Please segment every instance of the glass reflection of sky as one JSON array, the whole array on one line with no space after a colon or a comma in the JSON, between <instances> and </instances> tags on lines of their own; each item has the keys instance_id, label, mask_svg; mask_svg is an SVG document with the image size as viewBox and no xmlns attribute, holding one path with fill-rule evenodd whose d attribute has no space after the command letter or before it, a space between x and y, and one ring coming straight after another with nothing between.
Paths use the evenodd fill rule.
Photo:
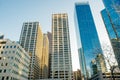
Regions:
<instances>
[{"instance_id":1,"label":"glass reflection of sky","mask_svg":"<svg viewBox=\"0 0 120 80\"><path fill-rule=\"evenodd\" d=\"M90 63L93 58L94 60L95 55L94 53L95 49L99 49L99 52L96 53L102 53L101 47L100 44L97 33L93 19L93 18L90 8L88 4L76 4L76 14L78 26L80 36L81 40L82 47L85 59L86 67L87 65L87 71L90 67Z\"/></svg>"}]
</instances>

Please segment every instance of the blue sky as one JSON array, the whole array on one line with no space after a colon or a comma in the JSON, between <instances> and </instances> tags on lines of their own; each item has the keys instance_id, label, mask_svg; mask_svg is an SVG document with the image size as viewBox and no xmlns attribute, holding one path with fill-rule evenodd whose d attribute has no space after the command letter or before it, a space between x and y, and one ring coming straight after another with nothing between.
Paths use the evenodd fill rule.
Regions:
<instances>
[{"instance_id":1,"label":"blue sky","mask_svg":"<svg viewBox=\"0 0 120 80\"><path fill-rule=\"evenodd\" d=\"M46 33L47 31L51 31L51 18L53 13L68 13L69 25L70 29L71 45L72 58L73 70L77 70L75 69L79 68L78 56L77 47L76 37L74 21L74 6L75 2L82 2L87 0L0 0L0 33L3 33L5 36L5 38L8 38L14 41L18 41L19 39L20 34L23 22L32 21L39 21L43 32ZM102 3L102 0L89 0L93 15L100 39L101 42L108 39L103 23L101 17L100 12L104 7Z\"/></svg>"},{"instance_id":2,"label":"blue sky","mask_svg":"<svg viewBox=\"0 0 120 80\"><path fill-rule=\"evenodd\" d=\"M19 38L20 32L22 25L23 22L30 21L39 21L41 26L42 26L42 28L43 32L50 31L51 29L51 14L54 13L60 13L58 12L63 13L61 12L69 13L69 14L73 13L74 3L75 2L80 0L69 0L71 1L63 0L33 0L35 1L31 0L16 0L18 1L14 0L0 0L0 11L1 11L0 15L0 19L2 31L1 32L5 34L6 37L11 39L14 40L18 40ZM11 33L8 33L9 32Z\"/></svg>"}]
</instances>

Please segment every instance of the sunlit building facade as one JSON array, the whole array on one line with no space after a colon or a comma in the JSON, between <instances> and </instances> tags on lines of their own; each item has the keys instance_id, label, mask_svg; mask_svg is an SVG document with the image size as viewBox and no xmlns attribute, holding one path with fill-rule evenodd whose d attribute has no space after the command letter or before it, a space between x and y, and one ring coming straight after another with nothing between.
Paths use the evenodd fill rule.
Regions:
<instances>
[{"instance_id":1,"label":"sunlit building facade","mask_svg":"<svg viewBox=\"0 0 120 80\"><path fill-rule=\"evenodd\" d=\"M87 3L76 3L75 6L75 14L76 30L77 36L78 46L78 50L81 60L80 58L81 63L80 61L82 75L84 78L86 80L90 77L91 73L90 72L90 66L91 60L95 58L94 56L96 55L94 54L96 49L98 49L100 50L96 53L102 53L101 47L97 33L96 26L95 26L93 18L89 4L90 3L85 2Z\"/></svg>"},{"instance_id":2,"label":"sunlit building facade","mask_svg":"<svg viewBox=\"0 0 120 80\"><path fill-rule=\"evenodd\" d=\"M49 42L47 34L44 34L43 37L43 44L42 53L41 66L41 78L39 79L48 79L49 71Z\"/></svg>"},{"instance_id":3,"label":"sunlit building facade","mask_svg":"<svg viewBox=\"0 0 120 80\"><path fill-rule=\"evenodd\" d=\"M82 80L81 76L81 72L78 68L76 72L75 70L73 73L73 80Z\"/></svg>"},{"instance_id":4,"label":"sunlit building facade","mask_svg":"<svg viewBox=\"0 0 120 80\"><path fill-rule=\"evenodd\" d=\"M110 1L106 0L103 0L104 6L105 4L105 9L101 11L101 13L104 23L110 39L114 52L116 60L117 60L119 67L120 69L120 53L119 55L120 51L120 0L108 0Z\"/></svg>"},{"instance_id":5,"label":"sunlit building facade","mask_svg":"<svg viewBox=\"0 0 120 80\"><path fill-rule=\"evenodd\" d=\"M68 19L68 15L65 13L62 13L58 14L53 14L52 17L52 51L51 58L52 56L51 64L52 62L51 67L51 75L50 75L52 79L57 79L68 80L72 80L72 67L71 52L70 43L69 30Z\"/></svg>"},{"instance_id":6,"label":"sunlit building facade","mask_svg":"<svg viewBox=\"0 0 120 80\"><path fill-rule=\"evenodd\" d=\"M18 43L8 40L4 39L1 39L0 42L0 80L28 80L29 69L30 61L30 54L25 51Z\"/></svg>"},{"instance_id":7,"label":"sunlit building facade","mask_svg":"<svg viewBox=\"0 0 120 80\"><path fill-rule=\"evenodd\" d=\"M39 22L26 22L22 24L24 25L23 26L21 31L20 40L19 39L20 44L24 49L30 53L31 53L31 60L30 67L29 78L27 79L31 80L40 79L40 73L41 75L40 66L41 66L40 62L42 58L42 54L43 40L43 34L39 24Z\"/></svg>"}]
</instances>

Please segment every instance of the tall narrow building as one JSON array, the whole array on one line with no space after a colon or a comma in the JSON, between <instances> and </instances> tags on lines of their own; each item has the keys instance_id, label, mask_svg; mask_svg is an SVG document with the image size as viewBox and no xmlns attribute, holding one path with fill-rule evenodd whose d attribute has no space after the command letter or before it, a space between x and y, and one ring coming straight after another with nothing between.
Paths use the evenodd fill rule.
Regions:
<instances>
[{"instance_id":1,"label":"tall narrow building","mask_svg":"<svg viewBox=\"0 0 120 80\"><path fill-rule=\"evenodd\" d=\"M63 14L53 14L52 17L52 52L51 56L52 56L51 73L51 78L53 79L57 79L61 80L59 79L66 80L72 80L72 68L71 53L70 43L69 30L68 19L68 15L65 13L61 13Z\"/></svg>"},{"instance_id":2,"label":"tall narrow building","mask_svg":"<svg viewBox=\"0 0 120 80\"><path fill-rule=\"evenodd\" d=\"M77 37L78 45L78 49L79 55L81 59L80 61L82 76L83 76L85 80L87 80L87 78L91 75L90 70L90 66L91 60L95 58L94 56L96 55L94 54L96 49L99 49L98 53L102 53L102 51L98 36L95 24L94 23L93 17L91 11L89 4L90 3L85 2L87 3L76 3L75 6L75 12L76 28Z\"/></svg>"},{"instance_id":3,"label":"tall narrow building","mask_svg":"<svg viewBox=\"0 0 120 80\"><path fill-rule=\"evenodd\" d=\"M101 13L104 23L110 39L114 52L116 60L117 60L119 68L120 68L120 0L103 0L104 6L105 4L105 9L102 10Z\"/></svg>"},{"instance_id":4,"label":"tall narrow building","mask_svg":"<svg viewBox=\"0 0 120 80\"><path fill-rule=\"evenodd\" d=\"M44 34L43 37L43 44L42 53L41 66L41 79L48 79L49 69L49 42L47 34Z\"/></svg>"},{"instance_id":5,"label":"tall narrow building","mask_svg":"<svg viewBox=\"0 0 120 80\"><path fill-rule=\"evenodd\" d=\"M29 76L28 80L32 80L39 79L40 77L40 71L41 73L40 68L40 63L42 56L43 39L43 35L40 27L39 22L26 22L24 23L23 24L22 30L21 32L20 39L19 41L21 46L28 52L32 54L31 57L32 55L31 59L30 68Z\"/></svg>"},{"instance_id":6,"label":"tall narrow building","mask_svg":"<svg viewBox=\"0 0 120 80\"><path fill-rule=\"evenodd\" d=\"M52 51L52 33L51 32L47 32L47 34L49 42L49 71L48 78L50 78L51 65L52 64L51 59L52 61L52 55L51 57Z\"/></svg>"}]
</instances>

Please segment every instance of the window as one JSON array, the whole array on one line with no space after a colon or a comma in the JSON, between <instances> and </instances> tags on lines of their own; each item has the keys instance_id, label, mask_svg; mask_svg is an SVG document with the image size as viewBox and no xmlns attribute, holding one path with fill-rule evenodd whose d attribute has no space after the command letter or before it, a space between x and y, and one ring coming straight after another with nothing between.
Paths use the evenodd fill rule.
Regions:
<instances>
[{"instance_id":1,"label":"window","mask_svg":"<svg viewBox=\"0 0 120 80\"><path fill-rule=\"evenodd\" d=\"M1 54L3 54L3 51L1 51Z\"/></svg>"},{"instance_id":2,"label":"window","mask_svg":"<svg viewBox=\"0 0 120 80\"><path fill-rule=\"evenodd\" d=\"M15 53L15 51L12 52Z\"/></svg>"},{"instance_id":3,"label":"window","mask_svg":"<svg viewBox=\"0 0 120 80\"><path fill-rule=\"evenodd\" d=\"M3 63L0 65L3 66Z\"/></svg>"},{"instance_id":4,"label":"window","mask_svg":"<svg viewBox=\"0 0 120 80\"><path fill-rule=\"evenodd\" d=\"M6 46L7 49L9 46Z\"/></svg>"},{"instance_id":5,"label":"window","mask_svg":"<svg viewBox=\"0 0 120 80\"><path fill-rule=\"evenodd\" d=\"M9 63L4 64L7 66L8 64Z\"/></svg>"},{"instance_id":6,"label":"window","mask_svg":"<svg viewBox=\"0 0 120 80\"><path fill-rule=\"evenodd\" d=\"M5 48L5 46L2 47Z\"/></svg>"},{"instance_id":7,"label":"window","mask_svg":"<svg viewBox=\"0 0 120 80\"><path fill-rule=\"evenodd\" d=\"M12 46L9 47L12 48Z\"/></svg>"},{"instance_id":8,"label":"window","mask_svg":"<svg viewBox=\"0 0 120 80\"><path fill-rule=\"evenodd\" d=\"M7 54L7 51L5 51L5 54Z\"/></svg>"},{"instance_id":9,"label":"window","mask_svg":"<svg viewBox=\"0 0 120 80\"><path fill-rule=\"evenodd\" d=\"M13 47L16 48L16 46Z\"/></svg>"},{"instance_id":10,"label":"window","mask_svg":"<svg viewBox=\"0 0 120 80\"><path fill-rule=\"evenodd\" d=\"M2 73L2 70L0 68L0 73Z\"/></svg>"},{"instance_id":11,"label":"window","mask_svg":"<svg viewBox=\"0 0 120 80\"><path fill-rule=\"evenodd\" d=\"M13 59L13 57L10 58Z\"/></svg>"},{"instance_id":12,"label":"window","mask_svg":"<svg viewBox=\"0 0 120 80\"><path fill-rule=\"evenodd\" d=\"M6 69L5 68L4 73L6 73Z\"/></svg>"},{"instance_id":13,"label":"window","mask_svg":"<svg viewBox=\"0 0 120 80\"><path fill-rule=\"evenodd\" d=\"M4 80L4 76L3 75L2 80Z\"/></svg>"},{"instance_id":14,"label":"window","mask_svg":"<svg viewBox=\"0 0 120 80\"><path fill-rule=\"evenodd\" d=\"M9 77L7 75L6 80L9 80Z\"/></svg>"}]
</instances>

